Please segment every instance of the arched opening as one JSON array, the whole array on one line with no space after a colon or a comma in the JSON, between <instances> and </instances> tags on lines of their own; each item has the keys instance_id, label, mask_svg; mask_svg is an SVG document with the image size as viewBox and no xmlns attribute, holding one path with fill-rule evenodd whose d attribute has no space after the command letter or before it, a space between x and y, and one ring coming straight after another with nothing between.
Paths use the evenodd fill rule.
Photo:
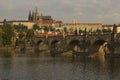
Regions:
<instances>
[{"instance_id":1,"label":"arched opening","mask_svg":"<svg viewBox=\"0 0 120 80\"><path fill-rule=\"evenodd\" d=\"M93 45L89 48L89 55L96 56L104 56L106 52L107 50L108 52L107 47L107 41L103 40L104 39L101 39L94 41Z\"/></svg>"},{"instance_id":2,"label":"arched opening","mask_svg":"<svg viewBox=\"0 0 120 80\"><path fill-rule=\"evenodd\" d=\"M37 42L37 46L39 46L43 41L42 40L38 40Z\"/></svg>"},{"instance_id":3,"label":"arched opening","mask_svg":"<svg viewBox=\"0 0 120 80\"><path fill-rule=\"evenodd\" d=\"M55 58L56 54L58 54L58 48L57 43L60 41L56 39L51 42L50 53L53 58L54 56Z\"/></svg>"},{"instance_id":4,"label":"arched opening","mask_svg":"<svg viewBox=\"0 0 120 80\"><path fill-rule=\"evenodd\" d=\"M54 45L60 41L58 40L56 40L56 39L52 41L51 44L52 45Z\"/></svg>"},{"instance_id":5,"label":"arched opening","mask_svg":"<svg viewBox=\"0 0 120 80\"><path fill-rule=\"evenodd\" d=\"M69 42L70 47L71 46L74 46L79 44L80 41L76 39Z\"/></svg>"},{"instance_id":6,"label":"arched opening","mask_svg":"<svg viewBox=\"0 0 120 80\"><path fill-rule=\"evenodd\" d=\"M94 41L93 46L99 46L103 45L106 41L101 39Z\"/></svg>"},{"instance_id":7,"label":"arched opening","mask_svg":"<svg viewBox=\"0 0 120 80\"><path fill-rule=\"evenodd\" d=\"M76 52L78 52L78 46L80 42L79 40L75 39L71 41L70 40L68 48L74 52L71 54L76 55Z\"/></svg>"}]
</instances>

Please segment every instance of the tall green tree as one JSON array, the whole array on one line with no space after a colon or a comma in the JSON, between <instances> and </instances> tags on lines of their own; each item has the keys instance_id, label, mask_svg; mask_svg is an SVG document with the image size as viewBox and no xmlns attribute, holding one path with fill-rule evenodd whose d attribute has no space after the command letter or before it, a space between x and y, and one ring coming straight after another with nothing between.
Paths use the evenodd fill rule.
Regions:
<instances>
[{"instance_id":1,"label":"tall green tree","mask_svg":"<svg viewBox=\"0 0 120 80\"><path fill-rule=\"evenodd\" d=\"M12 43L12 37L14 36L14 32L12 26L10 24L6 24L3 28L2 41L2 43L5 47L7 45L11 45Z\"/></svg>"}]
</instances>

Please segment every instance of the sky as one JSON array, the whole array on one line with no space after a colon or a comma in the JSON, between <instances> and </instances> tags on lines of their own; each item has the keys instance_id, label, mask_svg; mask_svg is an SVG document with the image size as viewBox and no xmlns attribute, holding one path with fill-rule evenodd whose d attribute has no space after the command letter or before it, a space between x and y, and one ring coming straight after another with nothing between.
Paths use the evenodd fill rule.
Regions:
<instances>
[{"instance_id":1,"label":"sky","mask_svg":"<svg viewBox=\"0 0 120 80\"><path fill-rule=\"evenodd\" d=\"M120 0L0 0L0 21L3 21L3 19L12 20L26 20L28 17L29 10L34 11L36 6L38 8L38 12L43 14L44 15L50 15L55 20L62 20L64 24L65 23L69 23L72 22L73 19L76 19L78 23L95 23L112 24L120 24Z\"/></svg>"}]
</instances>

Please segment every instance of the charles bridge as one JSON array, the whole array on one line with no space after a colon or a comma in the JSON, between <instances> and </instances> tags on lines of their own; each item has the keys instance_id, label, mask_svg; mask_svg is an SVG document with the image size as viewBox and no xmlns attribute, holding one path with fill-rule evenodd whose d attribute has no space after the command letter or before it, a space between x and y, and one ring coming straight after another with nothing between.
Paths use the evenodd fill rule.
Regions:
<instances>
[{"instance_id":1,"label":"charles bridge","mask_svg":"<svg viewBox=\"0 0 120 80\"><path fill-rule=\"evenodd\" d=\"M107 45L104 45L104 44L106 41L108 45L106 46L110 48L112 53L115 51L115 47L118 46L116 47L120 47L119 36L119 32L118 34L114 32L116 31L115 30L113 26L113 32L108 34L90 34L84 33L84 35L76 35L62 36L64 35L58 36L53 36L37 37L33 37L35 38L29 41L30 43L33 42L34 44L35 50L36 52L40 51L44 43L45 46L46 44L49 49L51 51L49 52L53 55L51 56L55 56L55 54L63 53L63 52L71 50L74 52L72 53L80 51L87 52L89 49L94 47L94 48L98 50L100 47L101 46L103 45L103 47ZM23 49L25 48L24 46Z\"/></svg>"},{"instance_id":2,"label":"charles bridge","mask_svg":"<svg viewBox=\"0 0 120 80\"><path fill-rule=\"evenodd\" d=\"M85 52L89 50L87 49L92 46L92 47L96 47L96 49L98 48L106 42L110 44L111 44L111 40L115 40L111 38L113 37L112 36L111 34L101 35L103 34L99 35L101 34L97 35L79 35L67 36L65 37L61 36L47 37L48 38L44 37L37 37L33 40L35 40L35 44L39 47L39 45L43 44L47 44L45 45L49 46L51 53L52 55L53 53L53 57L57 52L57 54L70 50L76 51L77 52L75 49L76 45L77 47L77 51L78 49L78 48Z\"/></svg>"},{"instance_id":3,"label":"charles bridge","mask_svg":"<svg viewBox=\"0 0 120 80\"><path fill-rule=\"evenodd\" d=\"M108 34L104 35L73 35L62 37L64 36L58 36L46 37L48 38L44 37L38 37L34 38L35 44L38 45L41 43L48 44L46 45L50 46L54 44L60 42L58 43L65 45L63 46L67 45L71 45L72 43L77 44L84 42L90 43L91 45L98 41L99 40L103 40L110 43L111 41L111 34Z\"/></svg>"}]
</instances>

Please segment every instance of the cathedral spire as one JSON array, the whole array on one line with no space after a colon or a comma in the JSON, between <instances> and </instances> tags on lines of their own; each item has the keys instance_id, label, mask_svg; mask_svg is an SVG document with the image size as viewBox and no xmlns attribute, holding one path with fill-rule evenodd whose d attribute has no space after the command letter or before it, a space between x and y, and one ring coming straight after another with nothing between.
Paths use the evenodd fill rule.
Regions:
<instances>
[{"instance_id":1,"label":"cathedral spire","mask_svg":"<svg viewBox=\"0 0 120 80\"><path fill-rule=\"evenodd\" d=\"M38 11L37 8L36 6L35 12L37 15Z\"/></svg>"},{"instance_id":2,"label":"cathedral spire","mask_svg":"<svg viewBox=\"0 0 120 80\"><path fill-rule=\"evenodd\" d=\"M36 24L39 18L39 14L36 6L35 13L35 22Z\"/></svg>"},{"instance_id":3,"label":"cathedral spire","mask_svg":"<svg viewBox=\"0 0 120 80\"><path fill-rule=\"evenodd\" d=\"M31 11L30 9L28 17L28 21L29 21L33 20L30 18L32 18Z\"/></svg>"}]
</instances>

